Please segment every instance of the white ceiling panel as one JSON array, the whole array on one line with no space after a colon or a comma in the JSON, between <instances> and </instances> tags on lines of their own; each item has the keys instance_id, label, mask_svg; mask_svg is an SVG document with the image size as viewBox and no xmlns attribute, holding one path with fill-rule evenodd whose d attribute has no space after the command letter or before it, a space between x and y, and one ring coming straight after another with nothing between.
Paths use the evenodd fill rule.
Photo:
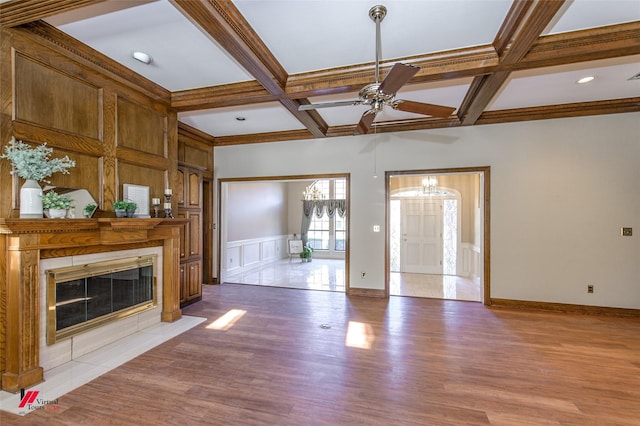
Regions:
<instances>
[{"instance_id":1,"label":"white ceiling panel","mask_svg":"<svg viewBox=\"0 0 640 426\"><path fill-rule=\"evenodd\" d=\"M549 31L544 34L552 34L591 28L622 23L640 20L640 1L636 0L572 0L567 3L564 12L558 15L551 26Z\"/></svg>"},{"instance_id":2,"label":"white ceiling panel","mask_svg":"<svg viewBox=\"0 0 640 426\"><path fill-rule=\"evenodd\" d=\"M503 89L489 106L489 110L496 110L593 101L634 97L640 96L640 80L628 80L633 76L640 73L640 56L627 57L533 70L516 72L512 73ZM578 85L577 80L587 76L595 76L592 82Z\"/></svg>"},{"instance_id":3,"label":"white ceiling panel","mask_svg":"<svg viewBox=\"0 0 640 426\"><path fill-rule=\"evenodd\" d=\"M234 0L235 4L246 19L289 74L375 61L375 24L367 14L371 6L382 3L388 11L381 24L382 59L389 59L491 43L495 36L511 5L509 0L480 0L470 1L448 0L388 0L376 3L370 0L332 0L272 1Z\"/></svg>"},{"instance_id":4,"label":"white ceiling panel","mask_svg":"<svg viewBox=\"0 0 640 426\"><path fill-rule=\"evenodd\" d=\"M304 129L303 125L288 111L278 103L272 102L246 106L241 106L184 112L178 114L179 121L215 136L226 136L238 134L253 134L257 133ZM245 118L240 121L236 118Z\"/></svg>"},{"instance_id":5,"label":"white ceiling panel","mask_svg":"<svg viewBox=\"0 0 640 426\"><path fill-rule=\"evenodd\" d=\"M67 14L60 14L46 20L64 32L115 60L168 90L174 91L250 80L254 79L248 74L213 41L196 27L166 0L147 3L138 2L138 6L99 15L70 22ZM143 51L153 58L152 64L146 65L132 58L133 51ZM73 17L78 13L69 12Z\"/></svg>"}]
</instances>

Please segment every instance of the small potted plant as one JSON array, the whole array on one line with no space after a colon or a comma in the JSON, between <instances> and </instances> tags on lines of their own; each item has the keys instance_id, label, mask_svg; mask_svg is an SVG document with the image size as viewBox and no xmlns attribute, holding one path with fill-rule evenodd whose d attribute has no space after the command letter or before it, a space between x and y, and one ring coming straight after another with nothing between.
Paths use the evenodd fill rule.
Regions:
<instances>
[{"instance_id":1,"label":"small potted plant","mask_svg":"<svg viewBox=\"0 0 640 426\"><path fill-rule=\"evenodd\" d=\"M126 204L125 211L126 209L126 217L132 218L133 217L134 217L136 209L137 209L137 205L135 202L131 201L127 201Z\"/></svg>"},{"instance_id":2,"label":"small potted plant","mask_svg":"<svg viewBox=\"0 0 640 426\"><path fill-rule=\"evenodd\" d=\"M88 218L91 218L96 210L97 209L97 205L93 203L88 203L83 209L83 215Z\"/></svg>"},{"instance_id":3,"label":"small potted plant","mask_svg":"<svg viewBox=\"0 0 640 426\"><path fill-rule=\"evenodd\" d=\"M65 218L67 215L67 210L71 207L72 203L72 199L68 195L64 194L60 195L54 191L48 191L42 198L42 203L44 209L48 210L48 216L51 218Z\"/></svg>"},{"instance_id":4,"label":"small potted plant","mask_svg":"<svg viewBox=\"0 0 640 426\"><path fill-rule=\"evenodd\" d=\"M303 248L302 253L301 251L300 256L303 262L311 262L312 260L312 254L314 250L309 244L306 244Z\"/></svg>"},{"instance_id":5,"label":"small potted plant","mask_svg":"<svg viewBox=\"0 0 640 426\"><path fill-rule=\"evenodd\" d=\"M117 217L120 218L126 217L126 211L128 204L128 202L123 200L119 200L113 203L113 208Z\"/></svg>"}]
</instances>

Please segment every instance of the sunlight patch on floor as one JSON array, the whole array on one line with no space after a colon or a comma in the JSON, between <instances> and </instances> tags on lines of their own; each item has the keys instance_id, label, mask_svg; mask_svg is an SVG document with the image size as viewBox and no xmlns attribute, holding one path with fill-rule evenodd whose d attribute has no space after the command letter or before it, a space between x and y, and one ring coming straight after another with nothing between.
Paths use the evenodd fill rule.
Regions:
<instances>
[{"instance_id":1,"label":"sunlight patch on floor","mask_svg":"<svg viewBox=\"0 0 640 426\"><path fill-rule=\"evenodd\" d=\"M364 349L369 349L372 347L375 337L372 326L366 323L354 321L349 321L345 343L346 347L350 347Z\"/></svg>"},{"instance_id":2,"label":"sunlight patch on floor","mask_svg":"<svg viewBox=\"0 0 640 426\"><path fill-rule=\"evenodd\" d=\"M227 330L231 328L240 318L246 314L246 310L235 309L231 309L223 315L212 322L205 328L209 329L222 330Z\"/></svg>"}]
</instances>

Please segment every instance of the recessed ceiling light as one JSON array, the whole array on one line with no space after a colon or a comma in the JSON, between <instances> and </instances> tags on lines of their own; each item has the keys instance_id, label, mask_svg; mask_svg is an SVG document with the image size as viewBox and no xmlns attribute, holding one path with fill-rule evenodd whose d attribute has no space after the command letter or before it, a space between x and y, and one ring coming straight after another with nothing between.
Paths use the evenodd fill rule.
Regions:
<instances>
[{"instance_id":1,"label":"recessed ceiling light","mask_svg":"<svg viewBox=\"0 0 640 426\"><path fill-rule=\"evenodd\" d=\"M153 58L149 55L143 52L139 51L135 51L132 55L135 59L141 62L146 64L150 64L152 62Z\"/></svg>"},{"instance_id":2,"label":"recessed ceiling light","mask_svg":"<svg viewBox=\"0 0 640 426\"><path fill-rule=\"evenodd\" d=\"M584 77L578 80L577 81L578 84L583 84L588 83L594 80L596 78L593 76L586 76L588 77Z\"/></svg>"},{"instance_id":3,"label":"recessed ceiling light","mask_svg":"<svg viewBox=\"0 0 640 426\"><path fill-rule=\"evenodd\" d=\"M239 116L234 118L238 121L245 121L246 119L245 117Z\"/></svg>"}]
</instances>

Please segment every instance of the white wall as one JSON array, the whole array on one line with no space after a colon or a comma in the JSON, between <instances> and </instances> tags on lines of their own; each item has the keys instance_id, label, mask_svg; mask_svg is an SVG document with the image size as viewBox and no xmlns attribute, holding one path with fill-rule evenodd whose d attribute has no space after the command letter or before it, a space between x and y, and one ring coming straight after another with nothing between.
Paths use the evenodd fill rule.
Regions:
<instances>
[{"instance_id":1,"label":"white wall","mask_svg":"<svg viewBox=\"0 0 640 426\"><path fill-rule=\"evenodd\" d=\"M227 241L232 241L286 234L288 226L288 184L281 182L263 181L265 182L229 182L226 210L227 218L226 222L227 230Z\"/></svg>"},{"instance_id":2,"label":"white wall","mask_svg":"<svg viewBox=\"0 0 640 426\"><path fill-rule=\"evenodd\" d=\"M372 233L373 224L384 225L385 209L384 171L483 166L491 166L491 297L500 298L640 309L640 130L640 113L613 115L372 135L222 147L215 149L216 178L342 173L351 173L350 236L350 284L352 288L382 289L384 285L384 232ZM634 227L633 237L620 237L621 226ZM587 282L595 286L595 294L586 294ZM367 272L367 280L360 279L360 271Z\"/></svg>"}]
</instances>

